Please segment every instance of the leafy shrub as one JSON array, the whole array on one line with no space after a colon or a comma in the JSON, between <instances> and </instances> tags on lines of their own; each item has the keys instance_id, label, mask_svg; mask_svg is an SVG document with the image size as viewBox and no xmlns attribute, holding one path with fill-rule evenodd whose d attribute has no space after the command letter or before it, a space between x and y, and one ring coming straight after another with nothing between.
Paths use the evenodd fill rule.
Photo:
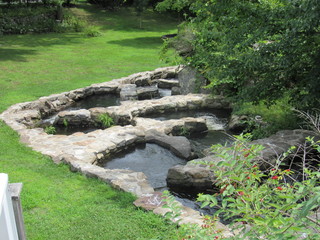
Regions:
<instances>
[{"instance_id":1,"label":"leafy shrub","mask_svg":"<svg viewBox=\"0 0 320 240\"><path fill-rule=\"evenodd\" d=\"M313 211L319 207L320 201L319 171L313 171L303 164L302 170L303 176L302 181L297 181L294 176L295 170L286 168L282 165L283 161L294 148L291 148L289 152L279 159L277 164L269 171L262 172L255 162L259 157L263 147L259 145L248 145L245 139L241 135L231 147L223 147L220 145L213 146L213 151L224 160L214 164L210 163L210 167L217 178L215 184L220 188L220 192L214 195L199 195L198 201L202 202L202 207L209 206L213 207L217 205L220 209L215 213L215 217L223 213L223 217L231 220L230 226L236 237L228 239L297 239L301 238L317 239L320 225L319 219L312 217ZM221 233L212 231L212 227L207 224L205 231L201 228L202 233L197 232L197 234L203 234L204 239L209 236L218 238L222 237ZM319 150L320 141L316 142L309 138L309 143ZM190 228L189 236L195 231L194 227ZM208 217L207 220L214 221L215 218Z\"/></svg>"},{"instance_id":2,"label":"leafy shrub","mask_svg":"<svg viewBox=\"0 0 320 240\"><path fill-rule=\"evenodd\" d=\"M63 20L55 25L54 32L61 32L59 33L68 32L82 32L86 29L87 25L87 22L84 20L80 19L71 13L70 11L63 9Z\"/></svg>"},{"instance_id":3,"label":"leafy shrub","mask_svg":"<svg viewBox=\"0 0 320 240\"><path fill-rule=\"evenodd\" d=\"M61 8L61 6L49 5L45 7L35 5L37 6L29 7L25 6L8 8L0 8L0 33L5 34L23 34L32 32L36 33L51 32L57 32L61 33L66 32L84 32L87 28L91 29L87 22L79 18L73 14L67 9ZM90 31L94 32L93 30Z\"/></svg>"},{"instance_id":4,"label":"leafy shrub","mask_svg":"<svg viewBox=\"0 0 320 240\"><path fill-rule=\"evenodd\" d=\"M44 131L46 132L44 133L51 134L55 134L56 132L56 128L53 126L48 126L46 127L45 127Z\"/></svg>"},{"instance_id":5,"label":"leafy shrub","mask_svg":"<svg viewBox=\"0 0 320 240\"><path fill-rule=\"evenodd\" d=\"M85 36L90 37L97 37L102 35L103 34L99 31L98 27L90 25L86 27L84 31Z\"/></svg>"},{"instance_id":6,"label":"leafy shrub","mask_svg":"<svg viewBox=\"0 0 320 240\"><path fill-rule=\"evenodd\" d=\"M22 7L18 7L11 8L0 8L0 32L4 34L22 34L30 32L40 33L41 32L49 32L53 31L54 27L56 24L56 20L57 11L56 7Z\"/></svg>"},{"instance_id":7,"label":"leafy shrub","mask_svg":"<svg viewBox=\"0 0 320 240\"><path fill-rule=\"evenodd\" d=\"M297 114L293 110L292 106L288 102L287 96L277 102L273 105L269 106L263 103L256 104L250 103L243 103L243 102L236 104L233 113L237 115L245 115L249 117L249 119L254 119L247 122L246 121L248 128L244 131L252 134L253 139L258 139L270 136L280 130L285 129L295 129L300 127L299 122L300 121L297 117ZM254 120L257 115L262 116L262 124Z\"/></svg>"},{"instance_id":8,"label":"leafy shrub","mask_svg":"<svg viewBox=\"0 0 320 240\"><path fill-rule=\"evenodd\" d=\"M112 117L107 113L106 113L99 115L98 119L101 123L103 127L108 128L114 125L114 121Z\"/></svg>"}]
</instances>

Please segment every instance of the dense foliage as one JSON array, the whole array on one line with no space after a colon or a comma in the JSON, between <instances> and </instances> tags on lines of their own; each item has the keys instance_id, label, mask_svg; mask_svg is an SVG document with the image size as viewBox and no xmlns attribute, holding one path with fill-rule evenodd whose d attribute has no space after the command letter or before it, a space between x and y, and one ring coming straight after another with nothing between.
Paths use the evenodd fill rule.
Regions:
<instances>
[{"instance_id":1,"label":"dense foliage","mask_svg":"<svg viewBox=\"0 0 320 240\"><path fill-rule=\"evenodd\" d=\"M214 184L218 188L213 195L205 194L199 194L198 201L202 203L202 207L215 207L215 213L211 216L205 216L203 225L182 224L181 229L184 239L203 240L221 239L238 240L255 240L259 239L268 240L296 240L301 239L318 240L320 231L319 211L320 198L319 173L319 158L312 158L311 152L320 152L320 141L315 141L309 136L304 144L298 147L291 147L288 151L278 158L275 164L271 164L268 170L261 171L258 166L259 162L266 162L261 156L262 145L248 144L247 139L241 134L231 146L214 145L212 148L221 161L209 161L197 162L209 168L216 177ZM171 210L166 216L170 218L178 218L183 210L174 202L174 198L166 193L167 202L165 206ZM221 218L228 221L229 232L220 227L217 221ZM298 156L301 160L294 163L289 160L293 156ZM287 165L288 161L292 163Z\"/></svg>"},{"instance_id":2,"label":"dense foliage","mask_svg":"<svg viewBox=\"0 0 320 240\"><path fill-rule=\"evenodd\" d=\"M226 0L222 1L210 0L166 0L158 5L158 10L173 9L187 13L184 28L193 32L195 38L188 38L192 46L192 53L185 55L185 62L199 69L210 81L210 87L216 92L221 92L230 96L237 96L237 100L244 100L256 102L261 101L271 103L287 94L291 101L300 108L310 108L319 105L320 71L319 65L320 59L320 0Z\"/></svg>"},{"instance_id":3,"label":"dense foliage","mask_svg":"<svg viewBox=\"0 0 320 240\"><path fill-rule=\"evenodd\" d=\"M30 3L12 4L7 4L0 6L0 34L14 34L37 33L60 32L58 33L67 32L84 32L86 36L96 36L100 35L99 31L93 26L89 25L89 23L83 19L76 17L74 13L68 8L63 8L63 6L73 5L69 0L65 2L56 0L51 1L45 1L41 3L34 2Z\"/></svg>"},{"instance_id":4,"label":"dense foliage","mask_svg":"<svg viewBox=\"0 0 320 240\"><path fill-rule=\"evenodd\" d=\"M22 7L6 8L0 9L0 33L6 34L10 33L11 34L20 34L30 32L52 32L56 24L57 9L52 7L52 8L45 7L41 6L31 8L29 7Z\"/></svg>"}]
</instances>

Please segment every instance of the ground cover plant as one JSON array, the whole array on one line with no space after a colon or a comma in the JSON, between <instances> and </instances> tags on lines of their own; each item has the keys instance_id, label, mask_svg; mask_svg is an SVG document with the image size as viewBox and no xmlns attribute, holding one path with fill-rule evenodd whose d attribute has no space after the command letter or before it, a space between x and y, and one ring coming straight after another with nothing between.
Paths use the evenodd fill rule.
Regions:
<instances>
[{"instance_id":1,"label":"ground cover plant","mask_svg":"<svg viewBox=\"0 0 320 240\"><path fill-rule=\"evenodd\" d=\"M31 101L43 96L66 91L96 83L122 77L137 72L154 69L163 65L158 58L158 52L162 43L161 35L174 32L177 22L168 16L156 14L149 10L144 13L143 28L140 29L138 19L133 9L121 9L116 12L111 12L91 6L82 1L77 8L70 9L82 18L87 20L103 34L99 37L89 38L82 33L59 33L0 36L0 111L7 109L10 105L20 102ZM105 184L94 179L88 179L78 174L70 172L66 165L55 165L52 160L31 150L19 142L19 135L0 121L0 172L8 173L10 182L23 182L22 201L26 229L28 239L60 239L175 239L175 226L169 225L160 217L134 208L131 203L135 199L130 194L117 191Z\"/></svg>"}]
</instances>

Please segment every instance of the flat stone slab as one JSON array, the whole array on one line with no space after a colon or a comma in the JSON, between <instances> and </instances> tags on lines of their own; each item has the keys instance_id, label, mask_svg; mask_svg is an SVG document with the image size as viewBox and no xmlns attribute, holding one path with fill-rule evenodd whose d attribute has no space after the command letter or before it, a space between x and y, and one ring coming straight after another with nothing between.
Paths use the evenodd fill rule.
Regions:
<instances>
[{"instance_id":1,"label":"flat stone slab","mask_svg":"<svg viewBox=\"0 0 320 240\"><path fill-rule=\"evenodd\" d=\"M151 131L148 131L145 138L146 142L153 143L155 143L163 147L168 149L174 153L177 156L184 159L189 160L192 158L191 146L190 142L186 137L180 136L169 136L165 134L159 132L155 130Z\"/></svg>"},{"instance_id":2,"label":"flat stone slab","mask_svg":"<svg viewBox=\"0 0 320 240\"><path fill-rule=\"evenodd\" d=\"M157 208L160 207L161 207L166 203L162 200L164 199L161 192L154 192L154 193L138 198L134 203L135 206L140 207L147 210L152 211Z\"/></svg>"},{"instance_id":3,"label":"flat stone slab","mask_svg":"<svg viewBox=\"0 0 320 240\"><path fill-rule=\"evenodd\" d=\"M175 79L160 79L156 82L158 82L158 87L160 88L164 88L171 89L173 87L178 87L179 85L179 80Z\"/></svg>"}]
</instances>

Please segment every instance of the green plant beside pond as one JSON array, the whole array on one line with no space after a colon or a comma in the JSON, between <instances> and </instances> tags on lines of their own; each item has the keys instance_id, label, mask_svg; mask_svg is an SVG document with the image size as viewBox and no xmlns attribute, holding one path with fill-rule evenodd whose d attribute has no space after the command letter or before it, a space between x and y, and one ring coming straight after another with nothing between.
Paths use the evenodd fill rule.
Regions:
<instances>
[{"instance_id":1,"label":"green plant beside pond","mask_svg":"<svg viewBox=\"0 0 320 240\"><path fill-rule=\"evenodd\" d=\"M55 134L56 132L56 128L53 126L48 126L46 127L45 127L44 131L46 132L44 133L51 134Z\"/></svg>"},{"instance_id":2,"label":"green plant beside pond","mask_svg":"<svg viewBox=\"0 0 320 240\"><path fill-rule=\"evenodd\" d=\"M184 238L196 240L201 239L243 239L294 240L303 239L318 240L320 232L319 214L315 215L320 203L320 188L319 183L320 173L317 168L309 164L303 157L309 150L305 147L298 152L295 147L291 147L288 152L279 157L276 163L270 166L268 170L263 171L258 168L257 161L262 162L260 153L264 146L249 144L244 136L239 136L232 146L228 147L220 145L213 146L212 150L222 160L215 162L201 162L204 166L209 167L216 177L215 185L220 190L212 195L206 194L199 194L198 201L202 203L201 207L214 207L218 209L213 216L206 216L204 225L184 225L181 230L184 234ZM292 153L301 156L301 170L292 169L284 164L285 158ZM216 222L220 217L230 221L229 228L234 235L226 238L223 231L216 229ZM171 198L166 206L172 210L168 217L178 217L181 213L181 209L175 205ZM319 153L320 147L320 141L315 141L311 138L307 138L308 143ZM302 173L301 181L297 177L297 170Z\"/></svg>"},{"instance_id":3,"label":"green plant beside pond","mask_svg":"<svg viewBox=\"0 0 320 240\"><path fill-rule=\"evenodd\" d=\"M288 102L286 98L284 98L271 106L268 106L263 103L256 104L248 103L240 103L235 106L233 113L239 115L246 115L253 118L258 115L262 117L263 124L260 124L253 120L248 122L248 128L246 131L252 134L253 139L257 139L267 137L275 133L280 130L285 129L293 129L300 128L299 124L301 121L293 109Z\"/></svg>"},{"instance_id":4,"label":"green plant beside pond","mask_svg":"<svg viewBox=\"0 0 320 240\"><path fill-rule=\"evenodd\" d=\"M104 128L108 128L114 125L114 121L112 117L107 113L106 113L99 115L98 119L101 123Z\"/></svg>"}]
</instances>

